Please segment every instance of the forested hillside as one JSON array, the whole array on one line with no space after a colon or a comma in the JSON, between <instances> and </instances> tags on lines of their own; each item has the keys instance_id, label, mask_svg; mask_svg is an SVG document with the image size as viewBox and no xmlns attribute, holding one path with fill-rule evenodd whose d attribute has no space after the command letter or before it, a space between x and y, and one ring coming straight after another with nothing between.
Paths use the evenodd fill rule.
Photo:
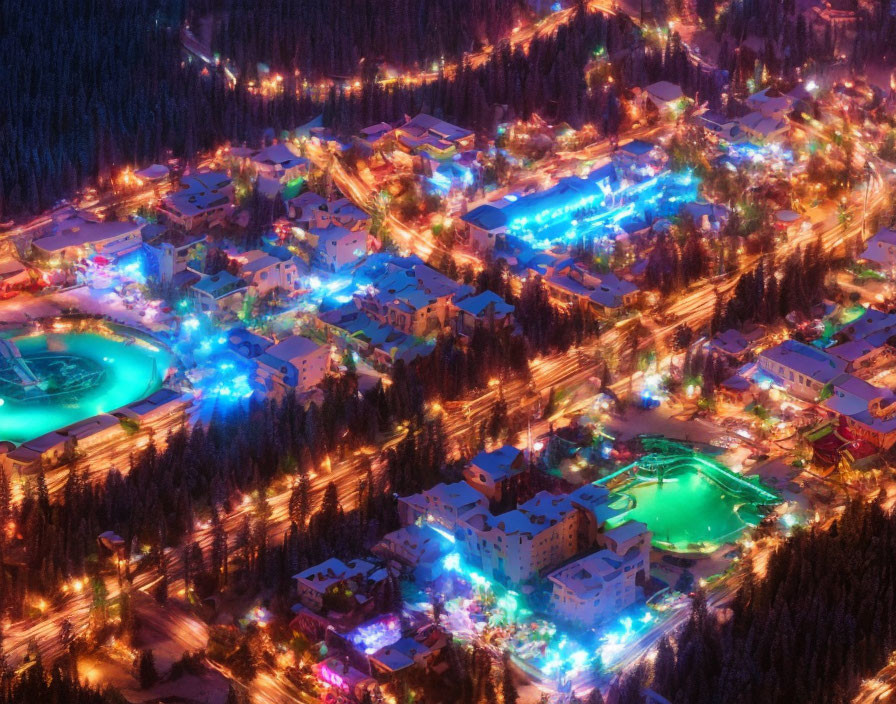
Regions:
<instances>
[{"instance_id":1,"label":"forested hillside","mask_svg":"<svg viewBox=\"0 0 896 704\"><path fill-rule=\"evenodd\" d=\"M296 69L308 77L357 75L362 61L369 63L383 61L398 67L425 66L442 58L453 59L485 42L494 43L509 35L526 4L520 0L346 0L338 2L327 0L198 0L193 3L194 14L214 17L213 50L234 60L241 71L254 72L257 63L263 62L275 70L289 73Z\"/></svg>"}]
</instances>

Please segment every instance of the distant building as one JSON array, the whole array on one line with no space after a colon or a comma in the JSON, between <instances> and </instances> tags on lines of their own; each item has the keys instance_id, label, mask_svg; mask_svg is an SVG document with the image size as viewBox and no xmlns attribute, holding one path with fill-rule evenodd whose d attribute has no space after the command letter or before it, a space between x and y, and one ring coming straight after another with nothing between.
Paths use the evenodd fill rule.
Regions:
<instances>
[{"instance_id":1,"label":"distant building","mask_svg":"<svg viewBox=\"0 0 896 704\"><path fill-rule=\"evenodd\" d=\"M669 112L679 105L684 98L684 94L680 86L667 81L660 81L645 87L644 92L647 99L662 113Z\"/></svg>"},{"instance_id":2,"label":"distant building","mask_svg":"<svg viewBox=\"0 0 896 704\"><path fill-rule=\"evenodd\" d=\"M492 204L486 203L475 208L462 216L461 221L466 225L469 241L474 250L481 252L489 252L493 250L499 237L507 232L508 219L506 214L499 208Z\"/></svg>"},{"instance_id":3,"label":"distant building","mask_svg":"<svg viewBox=\"0 0 896 704\"><path fill-rule=\"evenodd\" d=\"M616 528L635 533L640 543L647 546L647 551L635 547L619 551L604 549L581 558L551 573L548 577L552 584L551 605L556 614L566 620L585 627L592 627L614 616L638 600L637 583L646 581L649 571L649 554L650 534L645 524L632 521Z\"/></svg>"},{"instance_id":4,"label":"distant building","mask_svg":"<svg viewBox=\"0 0 896 704\"><path fill-rule=\"evenodd\" d=\"M295 259L282 260L260 250L252 250L236 256L239 266L239 275L257 295L263 296L276 289L288 292L293 291L298 283L299 273Z\"/></svg>"},{"instance_id":5,"label":"distant building","mask_svg":"<svg viewBox=\"0 0 896 704\"><path fill-rule=\"evenodd\" d=\"M252 359L257 357L274 344L272 340L257 334L253 333L242 327L237 327L230 330L227 336L227 343L231 350L248 359Z\"/></svg>"},{"instance_id":6,"label":"distant building","mask_svg":"<svg viewBox=\"0 0 896 704\"><path fill-rule=\"evenodd\" d=\"M354 295L355 305L372 319L389 325L407 334L422 337L441 330L448 324L452 302L470 292L470 288L461 285L422 263L402 262L390 266L389 270L364 291Z\"/></svg>"},{"instance_id":7,"label":"distant building","mask_svg":"<svg viewBox=\"0 0 896 704\"><path fill-rule=\"evenodd\" d=\"M753 142L759 144L764 144L777 141L786 136L789 131L790 125L787 119L774 116L767 116L760 112L755 111L739 119L739 125L746 136Z\"/></svg>"},{"instance_id":8,"label":"distant building","mask_svg":"<svg viewBox=\"0 0 896 704\"><path fill-rule=\"evenodd\" d=\"M429 668L434 660L449 641L447 634L436 626L431 625L422 629L413 637L405 637L373 653L369 659L374 668L385 675L391 675L414 666Z\"/></svg>"},{"instance_id":9,"label":"distant building","mask_svg":"<svg viewBox=\"0 0 896 704\"><path fill-rule=\"evenodd\" d=\"M649 167L659 168L665 160L665 154L661 148L652 143L635 139L620 146L614 157L620 167L631 172L636 171L640 174Z\"/></svg>"},{"instance_id":10,"label":"distant building","mask_svg":"<svg viewBox=\"0 0 896 704\"><path fill-rule=\"evenodd\" d=\"M53 234L32 241L32 250L38 258L47 260L57 258L69 261L75 261L97 255L111 260L123 255L137 250L142 246L141 225L126 221L93 222L76 217L58 223Z\"/></svg>"},{"instance_id":11,"label":"distant building","mask_svg":"<svg viewBox=\"0 0 896 704\"><path fill-rule=\"evenodd\" d=\"M306 229L310 228L314 222L319 212L326 209L327 199L311 191L307 191L287 201L287 211L290 218L294 220L302 227Z\"/></svg>"},{"instance_id":12,"label":"distant building","mask_svg":"<svg viewBox=\"0 0 896 704\"><path fill-rule=\"evenodd\" d=\"M710 346L715 350L739 362L749 350L751 345L750 341L739 331L735 329L728 329L716 335L710 342Z\"/></svg>"},{"instance_id":13,"label":"distant building","mask_svg":"<svg viewBox=\"0 0 896 704\"><path fill-rule=\"evenodd\" d=\"M511 480L526 469L526 462L523 452L517 448L510 445L506 445L490 453L483 451L474 456L469 465L464 471L464 479L475 489L490 499L497 501L501 500L509 488Z\"/></svg>"},{"instance_id":14,"label":"distant building","mask_svg":"<svg viewBox=\"0 0 896 704\"><path fill-rule=\"evenodd\" d=\"M482 571L487 577L507 585L519 585L566 561L578 552L579 514L569 497L542 491L516 509L495 516L485 510L464 517L457 525L456 536L465 558L474 568Z\"/></svg>"},{"instance_id":15,"label":"distant building","mask_svg":"<svg viewBox=\"0 0 896 704\"><path fill-rule=\"evenodd\" d=\"M305 337L294 335L270 347L257 357L259 380L271 391L282 393L292 389L306 392L321 382L330 368L330 348L319 344Z\"/></svg>"},{"instance_id":16,"label":"distant building","mask_svg":"<svg viewBox=\"0 0 896 704\"><path fill-rule=\"evenodd\" d=\"M204 275L190 287L190 295L198 309L203 312L214 313L234 312L242 305L247 288L246 282L224 270L214 275Z\"/></svg>"},{"instance_id":17,"label":"distant building","mask_svg":"<svg viewBox=\"0 0 896 704\"><path fill-rule=\"evenodd\" d=\"M891 276L896 272L896 231L887 228L883 228L865 242L866 248L860 258L869 264Z\"/></svg>"},{"instance_id":18,"label":"distant building","mask_svg":"<svg viewBox=\"0 0 896 704\"><path fill-rule=\"evenodd\" d=\"M387 123L381 122L364 128L360 130L360 136L362 140L372 147L377 147L381 145L385 137L392 133L392 127Z\"/></svg>"},{"instance_id":19,"label":"distant building","mask_svg":"<svg viewBox=\"0 0 896 704\"><path fill-rule=\"evenodd\" d=\"M170 230L164 225L148 225L143 228L142 233L147 252L150 259L154 264L159 280L166 283L171 282L178 273L185 271L188 267L201 269L204 261L206 248L206 236L199 234L189 234L179 230Z\"/></svg>"},{"instance_id":20,"label":"distant building","mask_svg":"<svg viewBox=\"0 0 896 704\"><path fill-rule=\"evenodd\" d=\"M338 226L354 231L367 230L371 222L371 215L346 198L342 198L334 201L329 201L322 207L317 209L312 227L325 228L331 225Z\"/></svg>"},{"instance_id":21,"label":"distant building","mask_svg":"<svg viewBox=\"0 0 896 704\"><path fill-rule=\"evenodd\" d=\"M896 443L896 395L892 390L875 386L851 374L841 374L830 383L831 394L822 402L822 406L840 417L857 437L870 443L879 450L887 450Z\"/></svg>"},{"instance_id":22,"label":"distant building","mask_svg":"<svg viewBox=\"0 0 896 704\"><path fill-rule=\"evenodd\" d=\"M384 560L397 562L404 566L417 570L422 567L429 569L431 577L434 566L442 559L445 548L446 538L427 523L420 525L413 523L397 530L386 534L372 550L373 554Z\"/></svg>"},{"instance_id":23,"label":"distant building","mask_svg":"<svg viewBox=\"0 0 896 704\"><path fill-rule=\"evenodd\" d=\"M143 399L111 411L110 414L120 419L127 419L140 424L153 422L164 417L174 418L183 414L190 405L191 401L189 397L172 389L162 388Z\"/></svg>"},{"instance_id":24,"label":"distant building","mask_svg":"<svg viewBox=\"0 0 896 704\"><path fill-rule=\"evenodd\" d=\"M399 515L403 524L409 525L419 520L452 535L460 519L473 513L488 509L488 501L485 496L464 481L451 484L441 483L418 494L399 498L398 503Z\"/></svg>"},{"instance_id":25,"label":"distant building","mask_svg":"<svg viewBox=\"0 0 896 704\"><path fill-rule=\"evenodd\" d=\"M325 701L340 702L361 702L366 694L376 689L377 685L376 680L368 674L359 670L348 662L344 656L337 655L327 658L311 667L319 680L338 692L340 696Z\"/></svg>"},{"instance_id":26,"label":"distant building","mask_svg":"<svg viewBox=\"0 0 896 704\"><path fill-rule=\"evenodd\" d=\"M771 117L784 120L792 108L794 101L791 97L773 88L766 88L748 97L746 103L749 109L756 111L767 117Z\"/></svg>"},{"instance_id":27,"label":"distant building","mask_svg":"<svg viewBox=\"0 0 896 704\"><path fill-rule=\"evenodd\" d=\"M317 247L316 256L321 267L333 272L337 271L361 261L367 255L367 232L363 230L351 230L335 224L331 224L322 228L311 228L310 234L317 239Z\"/></svg>"},{"instance_id":28,"label":"distant building","mask_svg":"<svg viewBox=\"0 0 896 704\"><path fill-rule=\"evenodd\" d=\"M728 142L735 142L740 140L744 136L737 119L733 118L729 118L720 113L712 111L707 111L694 117L693 122L703 128L718 139Z\"/></svg>"},{"instance_id":29,"label":"distant building","mask_svg":"<svg viewBox=\"0 0 896 704\"><path fill-rule=\"evenodd\" d=\"M449 158L455 153L469 149L473 144L475 135L472 131L461 128L429 115L421 113L395 129L394 133L400 147L406 151L413 153L423 152L437 159Z\"/></svg>"},{"instance_id":30,"label":"distant building","mask_svg":"<svg viewBox=\"0 0 896 704\"><path fill-rule=\"evenodd\" d=\"M765 350L759 354L759 368L790 394L801 399L814 402L819 398L824 387L845 371L846 362L820 349L795 340L787 340L776 346Z\"/></svg>"},{"instance_id":31,"label":"distant building","mask_svg":"<svg viewBox=\"0 0 896 704\"><path fill-rule=\"evenodd\" d=\"M456 310L455 325L456 332L463 336L470 336L478 325L487 330L498 330L512 325L514 307L492 291L487 290L480 294L462 299L454 304Z\"/></svg>"},{"instance_id":32,"label":"distant building","mask_svg":"<svg viewBox=\"0 0 896 704\"><path fill-rule=\"evenodd\" d=\"M875 340L880 345L896 333L896 314L888 313L872 308L867 308L861 316L841 328L835 333L835 337L840 341L863 339Z\"/></svg>"},{"instance_id":33,"label":"distant building","mask_svg":"<svg viewBox=\"0 0 896 704\"><path fill-rule=\"evenodd\" d=\"M143 181L147 181L157 183L167 180L170 174L170 170L167 166L159 164L154 164L142 169L134 172L135 176Z\"/></svg>"},{"instance_id":34,"label":"distant building","mask_svg":"<svg viewBox=\"0 0 896 704\"><path fill-rule=\"evenodd\" d=\"M319 314L316 320L318 328L326 333L328 342L340 341L346 348L351 348L377 368L389 369L395 361L400 359L407 363L420 356L425 356L432 352L432 346L388 324L372 318L356 307L354 303L348 303L335 309Z\"/></svg>"},{"instance_id":35,"label":"distant building","mask_svg":"<svg viewBox=\"0 0 896 704\"><path fill-rule=\"evenodd\" d=\"M826 351L833 356L843 360L847 364L846 371L854 373L864 370L877 368L886 365L896 364L896 349L892 346L883 341L876 340L877 335L871 335L870 338L865 338L847 341L828 348Z\"/></svg>"},{"instance_id":36,"label":"distant building","mask_svg":"<svg viewBox=\"0 0 896 704\"><path fill-rule=\"evenodd\" d=\"M107 442L124 440L125 435L118 418L108 414L99 414L31 440L0 456L0 463L9 474L26 475L34 473L41 462L54 465L77 448L85 451Z\"/></svg>"},{"instance_id":37,"label":"distant building","mask_svg":"<svg viewBox=\"0 0 896 704\"><path fill-rule=\"evenodd\" d=\"M379 569L375 564L359 559L346 562L336 558L331 558L319 564L294 575L297 585L297 592L300 603L312 610L319 611L324 608L325 597L335 589L344 586L355 592L361 591L369 577Z\"/></svg>"},{"instance_id":38,"label":"distant building","mask_svg":"<svg viewBox=\"0 0 896 704\"><path fill-rule=\"evenodd\" d=\"M561 303L569 305L579 305L597 314L608 315L619 312L635 304L638 293L638 286L611 273L596 276L579 267L571 258L560 258L545 266L542 278L552 298ZM540 274L541 270L537 268L531 273Z\"/></svg>"},{"instance_id":39,"label":"distant building","mask_svg":"<svg viewBox=\"0 0 896 704\"><path fill-rule=\"evenodd\" d=\"M250 161L258 176L274 181L281 187L307 175L309 168L309 160L303 157L297 148L289 143L277 143L263 149L251 157Z\"/></svg>"},{"instance_id":40,"label":"distant building","mask_svg":"<svg viewBox=\"0 0 896 704\"><path fill-rule=\"evenodd\" d=\"M187 230L202 227L208 227L224 222L233 211L234 186L230 177L221 172L201 172L181 179L182 189L166 196L159 207L160 216L165 220Z\"/></svg>"},{"instance_id":41,"label":"distant building","mask_svg":"<svg viewBox=\"0 0 896 704\"><path fill-rule=\"evenodd\" d=\"M728 220L730 213L729 209L725 206L721 204L693 201L683 205L681 212L689 216L694 222L697 227L709 231L718 231Z\"/></svg>"}]
</instances>

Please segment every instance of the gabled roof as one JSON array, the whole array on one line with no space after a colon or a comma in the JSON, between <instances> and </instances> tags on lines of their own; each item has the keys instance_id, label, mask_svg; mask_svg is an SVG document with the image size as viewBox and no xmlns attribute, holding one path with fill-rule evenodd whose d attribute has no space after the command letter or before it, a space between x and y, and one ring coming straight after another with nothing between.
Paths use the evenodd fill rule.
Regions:
<instances>
[{"instance_id":1,"label":"gabled roof","mask_svg":"<svg viewBox=\"0 0 896 704\"><path fill-rule=\"evenodd\" d=\"M523 468L515 469L511 466L521 457L522 451L511 445L505 445L498 449L490 452L481 451L471 459L471 465L481 470L489 475L493 481L498 482L504 478L518 473Z\"/></svg>"},{"instance_id":2,"label":"gabled roof","mask_svg":"<svg viewBox=\"0 0 896 704\"><path fill-rule=\"evenodd\" d=\"M855 320L839 329L836 333L852 339L861 339L875 333L896 327L896 314L892 314L872 308L867 308L863 314Z\"/></svg>"},{"instance_id":3,"label":"gabled roof","mask_svg":"<svg viewBox=\"0 0 896 704\"><path fill-rule=\"evenodd\" d=\"M672 102L681 99L684 95L681 87L668 81L660 81L646 87L645 90L651 97L662 102Z\"/></svg>"},{"instance_id":4,"label":"gabled roof","mask_svg":"<svg viewBox=\"0 0 896 704\"><path fill-rule=\"evenodd\" d=\"M88 244L97 243L103 243L133 233L140 232L140 226L134 223L125 221L91 222L79 219L65 226L54 234L33 241L33 245L47 252L54 252L62 250L68 247L83 247Z\"/></svg>"},{"instance_id":5,"label":"gabled roof","mask_svg":"<svg viewBox=\"0 0 896 704\"><path fill-rule=\"evenodd\" d=\"M392 672L396 672L411 666L415 663L416 659L427 655L432 651L425 643L421 643L412 638L405 637L371 655L370 659L382 667Z\"/></svg>"},{"instance_id":6,"label":"gabled roof","mask_svg":"<svg viewBox=\"0 0 896 704\"><path fill-rule=\"evenodd\" d=\"M225 195L218 193L185 191L181 191L167 196L163 199L167 206L174 209L184 216L193 216L215 207L223 206L229 204L229 198Z\"/></svg>"},{"instance_id":7,"label":"gabled roof","mask_svg":"<svg viewBox=\"0 0 896 704\"><path fill-rule=\"evenodd\" d=\"M860 258L887 266L892 265L896 259L896 255L890 251L896 247L896 231L887 228L883 228L866 241L866 248Z\"/></svg>"},{"instance_id":8,"label":"gabled roof","mask_svg":"<svg viewBox=\"0 0 896 704\"><path fill-rule=\"evenodd\" d=\"M846 362L827 353L817 348L795 340L789 339L776 346L763 351L761 356L773 362L794 370L822 384L826 384L838 376L845 370Z\"/></svg>"},{"instance_id":9,"label":"gabled roof","mask_svg":"<svg viewBox=\"0 0 896 704\"><path fill-rule=\"evenodd\" d=\"M232 183L232 179L224 172L208 171L196 172L182 178L181 183L182 190L177 192L177 194L189 193L194 194L199 193L203 193L226 187Z\"/></svg>"},{"instance_id":10,"label":"gabled roof","mask_svg":"<svg viewBox=\"0 0 896 704\"><path fill-rule=\"evenodd\" d=\"M487 231L495 230L507 226L508 219L506 213L501 209L489 203L478 206L461 217L461 220Z\"/></svg>"},{"instance_id":11,"label":"gabled roof","mask_svg":"<svg viewBox=\"0 0 896 704\"><path fill-rule=\"evenodd\" d=\"M787 128L789 123L785 120L766 116L757 111L749 114L740 119L740 125L745 129L756 133L764 137L770 136Z\"/></svg>"},{"instance_id":12,"label":"gabled roof","mask_svg":"<svg viewBox=\"0 0 896 704\"><path fill-rule=\"evenodd\" d=\"M276 359L288 362L298 358L303 358L320 350L322 346L310 339L299 335L293 335L266 349L265 354Z\"/></svg>"},{"instance_id":13,"label":"gabled roof","mask_svg":"<svg viewBox=\"0 0 896 704\"><path fill-rule=\"evenodd\" d=\"M388 123L382 122L377 123L361 129L360 133L368 137L373 136L379 136L391 130L393 128Z\"/></svg>"},{"instance_id":14,"label":"gabled roof","mask_svg":"<svg viewBox=\"0 0 896 704\"><path fill-rule=\"evenodd\" d=\"M468 505L476 503L480 504L486 501L484 495L465 482L461 481L450 484L440 483L428 490L422 492L422 496L426 498L428 502L451 507L456 511Z\"/></svg>"},{"instance_id":15,"label":"gabled roof","mask_svg":"<svg viewBox=\"0 0 896 704\"><path fill-rule=\"evenodd\" d=\"M739 355L749 348L749 342L737 329L727 329L714 337L711 341L712 346L724 352L734 355Z\"/></svg>"},{"instance_id":16,"label":"gabled roof","mask_svg":"<svg viewBox=\"0 0 896 704\"><path fill-rule=\"evenodd\" d=\"M264 254L255 258L240 267L240 271L243 276L249 276L272 266L282 263L280 259L268 254Z\"/></svg>"},{"instance_id":17,"label":"gabled roof","mask_svg":"<svg viewBox=\"0 0 896 704\"><path fill-rule=\"evenodd\" d=\"M545 280L549 285L559 288L573 295L587 299L605 308L617 308L623 305L623 297L638 291L638 287L633 283L623 279L612 273L602 274L598 277L583 272L570 260L564 260L555 263L554 272L546 275Z\"/></svg>"},{"instance_id":18,"label":"gabled roof","mask_svg":"<svg viewBox=\"0 0 896 704\"><path fill-rule=\"evenodd\" d=\"M291 199L287 202L293 207L302 209L307 208L319 208L327 203L327 199L311 191L307 191Z\"/></svg>"},{"instance_id":19,"label":"gabled roof","mask_svg":"<svg viewBox=\"0 0 896 704\"><path fill-rule=\"evenodd\" d=\"M301 165L308 165L308 160L302 156L295 148L288 144L280 143L276 143L263 149L251 159L254 161L263 164L280 166L285 169L289 169Z\"/></svg>"},{"instance_id":20,"label":"gabled roof","mask_svg":"<svg viewBox=\"0 0 896 704\"><path fill-rule=\"evenodd\" d=\"M473 132L436 118L425 113L421 113L416 116L402 125L400 129L414 136L421 137L427 134L449 141L456 141L467 137L473 134Z\"/></svg>"},{"instance_id":21,"label":"gabled roof","mask_svg":"<svg viewBox=\"0 0 896 704\"><path fill-rule=\"evenodd\" d=\"M876 387L861 379L851 374L841 374L830 382L833 391L832 395L823 401L822 405L831 410L842 415L850 416L860 413L868 408L869 403L877 398L892 396L892 392L886 389Z\"/></svg>"},{"instance_id":22,"label":"gabled roof","mask_svg":"<svg viewBox=\"0 0 896 704\"><path fill-rule=\"evenodd\" d=\"M827 348L827 352L847 362L854 362L880 348L880 345L873 344L867 339L852 340Z\"/></svg>"},{"instance_id":23,"label":"gabled roof","mask_svg":"<svg viewBox=\"0 0 896 704\"><path fill-rule=\"evenodd\" d=\"M403 552L405 560L410 560L414 567L422 562L432 562L440 557L447 540L444 536L436 531L428 524L419 525L413 523L394 531L386 534L376 548L383 550L391 550L390 545L395 546Z\"/></svg>"},{"instance_id":24,"label":"gabled roof","mask_svg":"<svg viewBox=\"0 0 896 704\"><path fill-rule=\"evenodd\" d=\"M168 167L158 164L153 164L143 169L136 171L135 175L139 178L152 181L153 180L158 180L167 177L169 173Z\"/></svg>"},{"instance_id":25,"label":"gabled roof","mask_svg":"<svg viewBox=\"0 0 896 704\"><path fill-rule=\"evenodd\" d=\"M353 560L346 563L336 558L330 558L293 576L293 578L313 588L321 593L330 587L344 580L370 574L376 568L373 564L360 559Z\"/></svg>"},{"instance_id":26,"label":"gabled roof","mask_svg":"<svg viewBox=\"0 0 896 704\"><path fill-rule=\"evenodd\" d=\"M487 290L478 295L466 298L456 303L457 308L476 317L480 316L486 309L490 305L494 305L495 316L502 317L514 313L514 306L510 305L502 298L492 291Z\"/></svg>"}]
</instances>

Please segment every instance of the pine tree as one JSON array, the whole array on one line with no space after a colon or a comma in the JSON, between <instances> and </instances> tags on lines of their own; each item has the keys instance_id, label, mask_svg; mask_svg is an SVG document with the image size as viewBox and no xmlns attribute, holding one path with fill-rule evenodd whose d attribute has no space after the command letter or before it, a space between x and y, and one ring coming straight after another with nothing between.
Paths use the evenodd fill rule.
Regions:
<instances>
[{"instance_id":1,"label":"pine tree","mask_svg":"<svg viewBox=\"0 0 896 704\"><path fill-rule=\"evenodd\" d=\"M154 656L152 649L142 650L138 658L138 679L141 689L148 689L155 685L159 678L155 665Z\"/></svg>"},{"instance_id":2,"label":"pine tree","mask_svg":"<svg viewBox=\"0 0 896 704\"><path fill-rule=\"evenodd\" d=\"M518 704L519 696L514 680L509 654L505 653L503 660L502 689L502 695L504 704Z\"/></svg>"}]
</instances>

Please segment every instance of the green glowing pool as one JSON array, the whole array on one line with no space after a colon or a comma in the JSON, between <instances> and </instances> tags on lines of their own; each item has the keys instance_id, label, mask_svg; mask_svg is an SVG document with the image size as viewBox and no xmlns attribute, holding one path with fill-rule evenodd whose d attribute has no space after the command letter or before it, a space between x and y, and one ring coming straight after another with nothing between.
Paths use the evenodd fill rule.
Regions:
<instances>
[{"instance_id":1,"label":"green glowing pool","mask_svg":"<svg viewBox=\"0 0 896 704\"><path fill-rule=\"evenodd\" d=\"M68 332L28 335L21 332L4 334L0 340L0 441L22 443L57 429L141 399L159 389L173 358L164 347L126 329L109 332Z\"/></svg>"},{"instance_id":2,"label":"green glowing pool","mask_svg":"<svg viewBox=\"0 0 896 704\"><path fill-rule=\"evenodd\" d=\"M746 527L756 525L763 516L762 507L777 503L777 497L766 489L752 484L701 456L664 458L661 467L653 466L638 469L633 479L615 491L619 496L615 505L628 511L614 523L632 519L646 523L653 534L653 544L657 547L680 553L710 552L722 544L735 540Z\"/></svg>"}]
</instances>

